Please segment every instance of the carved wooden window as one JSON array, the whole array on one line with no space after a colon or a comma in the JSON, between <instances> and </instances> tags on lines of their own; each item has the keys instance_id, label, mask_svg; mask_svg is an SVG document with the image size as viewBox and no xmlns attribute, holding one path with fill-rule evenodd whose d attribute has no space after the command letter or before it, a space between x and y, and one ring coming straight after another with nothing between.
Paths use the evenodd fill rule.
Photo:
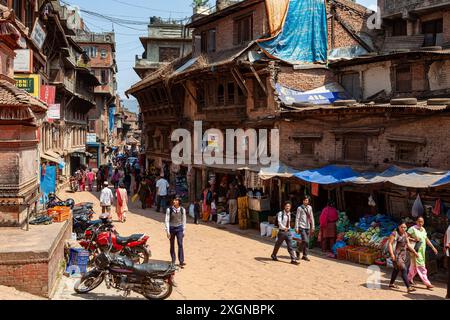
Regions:
<instances>
[{"instance_id":1,"label":"carved wooden window","mask_svg":"<svg viewBox=\"0 0 450 320\"><path fill-rule=\"evenodd\" d=\"M344 137L343 154L344 161L345 160L366 161L367 149L367 139L363 137L357 137L347 136L349 137Z\"/></svg>"},{"instance_id":2,"label":"carved wooden window","mask_svg":"<svg viewBox=\"0 0 450 320\"><path fill-rule=\"evenodd\" d=\"M396 161L411 163L414 163L417 157L417 144L413 143L404 142L400 142L396 144Z\"/></svg>"},{"instance_id":3,"label":"carved wooden window","mask_svg":"<svg viewBox=\"0 0 450 320\"><path fill-rule=\"evenodd\" d=\"M304 139L300 142L300 151L301 155L310 155L308 156L314 155L315 145L314 140Z\"/></svg>"}]
</instances>

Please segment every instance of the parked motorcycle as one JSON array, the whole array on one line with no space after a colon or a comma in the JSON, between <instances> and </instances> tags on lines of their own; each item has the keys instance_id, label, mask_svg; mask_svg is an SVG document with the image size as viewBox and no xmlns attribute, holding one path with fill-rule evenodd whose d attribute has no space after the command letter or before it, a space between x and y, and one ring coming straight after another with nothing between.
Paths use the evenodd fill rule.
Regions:
<instances>
[{"instance_id":1,"label":"parked motorcycle","mask_svg":"<svg viewBox=\"0 0 450 320\"><path fill-rule=\"evenodd\" d=\"M94 226L98 226L106 223L105 221L101 219L95 220L91 220L94 214L95 213L91 210L86 210L88 211L77 212L79 213L74 213L72 219L72 227L73 231L77 236L77 240L83 239L85 235L86 230L91 227Z\"/></svg>"},{"instance_id":2,"label":"parked motorcycle","mask_svg":"<svg viewBox=\"0 0 450 320\"><path fill-rule=\"evenodd\" d=\"M171 295L173 288L176 285L174 281L174 276L177 269L173 264L163 262L161 263L154 263L136 264L127 257L119 255L111 254L110 250L106 250L97 256L94 261L95 267L82 276L82 278L75 283L74 289L76 293L81 294L87 293L95 289L105 280L107 289L114 288L123 291L123 296L127 297L131 291L138 293L150 300L163 300L167 298ZM111 250L113 246L111 242L110 247Z\"/></svg>"},{"instance_id":3,"label":"parked motorcycle","mask_svg":"<svg viewBox=\"0 0 450 320\"><path fill-rule=\"evenodd\" d=\"M96 223L86 229L84 236L84 239L79 242L82 247L90 252L90 256L89 260L93 261L98 254L106 251L111 243L111 253L119 253L130 258L135 264L143 263L147 263L151 255L151 252L147 244L148 236L144 234L134 234L128 237L121 237L109 220L101 219L101 223Z\"/></svg>"},{"instance_id":4,"label":"parked motorcycle","mask_svg":"<svg viewBox=\"0 0 450 320\"><path fill-rule=\"evenodd\" d=\"M70 207L72 210L75 206L75 202L74 200L70 198L64 201L57 197L55 193L49 193L48 198L48 200L46 204L46 208L52 208L58 206Z\"/></svg>"}]
</instances>

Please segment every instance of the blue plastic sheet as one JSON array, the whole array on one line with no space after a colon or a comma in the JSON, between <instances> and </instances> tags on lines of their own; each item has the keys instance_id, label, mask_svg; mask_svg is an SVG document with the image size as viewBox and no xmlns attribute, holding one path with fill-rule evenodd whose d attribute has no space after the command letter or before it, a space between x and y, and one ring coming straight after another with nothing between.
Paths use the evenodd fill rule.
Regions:
<instances>
[{"instance_id":1,"label":"blue plastic sheet","mask_svg":"<svg viewBox=\"0 0 450 320\"><path fill-rule=\"evenodd\" d=\"M294 103L302 103L306 102L316 105L332 104L337 100L344 100L352 98L346 93L344 88L337 83L330 83L326 85L316 89L307 91L304 92L288 88L277 83L275 89L280 100L286 105L290 105Z\"/></svg>"},{"instance_id":2,"label":"blue plastic sheet","mask_svg":"<svg viewBox=\"0 0 450 320\"><path fill-rule=\"evenodd\" d=\"M317 62L326 63L328 46L327 37L327 17L325 4L325 0L291 0L285 22L282 31L275 37L258 43L259 45L268 55L293 64L306 63L313 63Z\"/></svg>"},{"instance_id":3,"label":"blue plastic sheet","mask_svg":"<svg viewBox=\"0 0 450 320\"><path fill-rule=\"evenodd\" d=\"M45 173L46 174L43 174L42 165L41 167L41 179L40 184L41 190L44 195L42 200L45 202L48 200L48 194L56 191L56 166L46 166Z\"/></svg>"},{"instance_id":4,"label":"blue plastic sheet","mask_svg":"<svg viewBox=\"0 0 450 320\"><path fill-rule=\"evenodd\" d=\"M109 131L112 132L114 128L115 113L116 107L114 104L111 104L109 107Z\"/></svg>"},{"instance_id":5,"label":"blue plastic sheet","mask_svg":"<svg viewBox=\"0 0 450 320\"><path fill-rule=\"evenodd\" d=\"M302 171L294 174L294 178L295 177L308 182L326 185L331 184L336 184L340 183L351 182L361 175L348 166L330 165L319 169L314 169Z\"/></svg>"}]
</instances>

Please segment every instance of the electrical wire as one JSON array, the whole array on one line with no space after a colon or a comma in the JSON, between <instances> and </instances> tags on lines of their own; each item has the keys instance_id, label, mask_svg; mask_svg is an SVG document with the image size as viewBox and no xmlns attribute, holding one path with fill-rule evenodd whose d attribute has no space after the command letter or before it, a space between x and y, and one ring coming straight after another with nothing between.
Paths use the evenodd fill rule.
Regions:
<instances>
[{"instance_id":1,"label":"electrical wire","mask_svg":"<svg viewBox=\"0 0 450 320\"><path fill-rule=\"evenodd\" d=\"M152 11L164 12L168 13L172 13L185 14L190 12L185 12L177 11L167 10L152 8L147 7L129 3L117 0L111 0L114 2L118 3L132 7L137 8L144 9Z\"/></svg>"}]
</instances>

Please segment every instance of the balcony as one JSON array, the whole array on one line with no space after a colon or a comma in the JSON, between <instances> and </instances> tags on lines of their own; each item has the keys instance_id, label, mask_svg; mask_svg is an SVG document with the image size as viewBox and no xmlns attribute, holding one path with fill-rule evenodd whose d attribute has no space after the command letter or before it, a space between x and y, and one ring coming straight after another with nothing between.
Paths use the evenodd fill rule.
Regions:
<instances>
[{"instance_id":1,"label":"balcony","mask_svg":"<svg viewBox=\"0 0 450 320\"><path fill-rule=\"evenodd\" d=\"M403 16L406 12L408 13L417 14L424 13L441 9L446 6L450 6L450 0L385 0L384 8L383 6L382 11L382 18L388 18L396 16Z\"/></svg>"},{"instance_id":2,"label":"balcony","mask_svg":"<svg viewBox=\"0 0 450 320\"><path fill-rule=\"evenodd\" d=\"M58 70L52 69L50 71L49 83L53 85L60 86L64 86L66 90L72 93L76 92L75 91L75 81L73 78L71 79L66 76L63 70L59 69Z\"/></svg>"}]
</instances>

